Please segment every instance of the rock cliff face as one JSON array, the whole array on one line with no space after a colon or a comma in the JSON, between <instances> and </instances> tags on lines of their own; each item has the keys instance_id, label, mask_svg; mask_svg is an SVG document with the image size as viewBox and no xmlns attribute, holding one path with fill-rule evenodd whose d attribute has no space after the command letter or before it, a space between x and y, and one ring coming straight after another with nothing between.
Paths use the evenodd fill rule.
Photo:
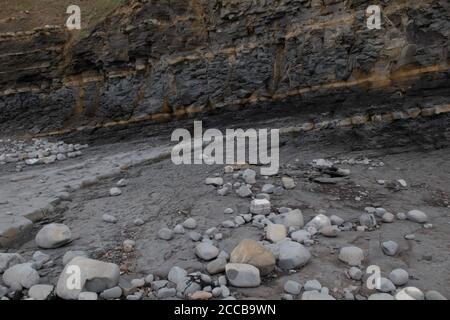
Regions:
<instances>
[{"instance_id":1,"label":"rock cliff face","mask_svg":"<svg viewBox=\"0 0 450 320\"><path fill-rule=\"evenodd\" d=\"M144 1L128 0L88 36L75 42L73 35L61 28L49 27L24 33L0 35L0 131L42 133L57 132L142 121L160 121L192 115L200 116L212 111L235 109L239 107L262 107L281 106L292 112L330 112L334 114L366 113L448 103L450 92L449 48L450 28L450 3L446 0L402 1L318 0L190 0L179 1L155 0ZM369 30L366 25L365 9L373 3L382 6L382 30Z\"/></svg>"}]
</instances>

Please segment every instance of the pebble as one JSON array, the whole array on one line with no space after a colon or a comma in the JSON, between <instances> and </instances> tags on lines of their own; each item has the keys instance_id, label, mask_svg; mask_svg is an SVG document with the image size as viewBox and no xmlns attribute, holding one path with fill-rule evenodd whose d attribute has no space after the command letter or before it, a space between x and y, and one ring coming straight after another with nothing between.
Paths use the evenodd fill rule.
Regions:
<instances>
[{"instance_id":1,"label":"pebble","mask_svg":"<svg viewBox=\"0 0 450 320\"><path fill-rule=\"evenodd\" d=\"M168 298L173 297L176 295L177 291L175 288L162 288L157 291L157 297L160 299L164 299Z\"/></svg>"},{"instance_id":2,"label":"pebble","mask_svg":"<svg viewBox=\"0 0 450 320\"><path fill-rule=\"evenodd\" d=\"M302 287L302 285L301 284L297 282L292 280L288 280L284 285L284 291L289 294L294 295L296 295L300 294Z\"/></svg>"},{"instance_id":3,"label":"pebble","mask_svg":"<svg viewBox=\"0 0 450 320\"><path fill-rule=\"evenodd\" d=\"M246 169L242 174L242 177L247 184L252 184L256 183L256 172L254 170L250 169Z\"/></svg>"},{"instance_id":4,"label":"pebble","mask_svg":"<svg viewBox=\"0 0 450 320\"><path fill-rule=\"evenodd\" d=\"M391 295L387 293L377 293L370 295L368 298L368 300L394 300L394 297Z\"/></svg>"},{"instance_id":5,"label":"pebble","mask_svg":"<svg viewBox=\"0 0 450 320\"><path fill-rule=\"evenodd\" d=\"M254 201L253 199L250 205L250 211L252 214L259 215L259 214L263 215L267 215L270 213L271 209L271 202L266 199L255 199Z\"/></svg>"},{"instance_id":6,"label":"pebble","mask_svg":"<svg viewBox=\"0 0 450 320\"><path fill-rule=\"evenodd\" d=\"M220 255L217 259L213 260L206 265L206 269L208 273L212 275L224 272L225 270L225 265L227 264L227 260L223 257L220 257Z\"/></svg>"},{"instance_id":7,"label":"pebble","mask_svg":"<svg viewBox=\"0 0 450 320\"><path fill-rule=\"evenodd\" d=\"M37 234L35 240L37 245L41 248L48 249L57 248L62 246L68 243L72 240L72 234L70 230L66 225L62 224L55 223L51 223L43 227Z\"/></svg>"},{"instance_id":8,"label":"pebble","mask_svg":"<svg viewBox=\"0 0 450 320\"><path fill-rule=\"evenodd\" d=\"M283 240L287 238L287 227L281 224L269 224L266 229L266 238L271 241L275 243L279 241Z\"/></svg>"},{"instance_id":9,"label":"pebble","mask_svg":"<svg viewBox=\"0 0 450 320\"><path fill-rule=\"evenodd\" d=\"M394 241L390 241L392 240L384 242L381 245L381 247L384 253L389 256L393 256L397 253L399 245Z\"/></svg>"},{"instance_id":10,"label":"pebble","mask_svg":"<svg viewBox=\"0 0 450 320\"><path fill-rule=\"evenodd\" d=\"M101 298L106 300L119 299L122 295L122 289L118 286L112 288L104 290L100 295Z\"/></svg>"},{"instance_id":11,"label":"pebble","mask_svg":"<svg viewBox=\"0 0 450 320\"><path fill-rule=\"evenodd\" d=\"M227 228L232 228L236 227L236 223L235 225L234 221L228 220L224 221L221 224L222 227Z\"/></svg>"},{"instance_id":12,"label":"pebble","mask_svg":"<svg viewBox=\"0 0 450 320\"><path fill-rule=\"evenodd\" d=\"M345 220L341 218L336 215L332 215L331 217L330 215L330 221L332 225L340 226L341 225L345 222Z\"/></svg>"},{"instance_id":13,"label":"pebble","mask_svg":"<svg viewBox=\"0 0 450 320\"><path fill-rule=\"evenodd\" d=\"M243 198L250 197L252 195L252 191L251 190L247 185L244 185L240 187L236 190L236 192L239 196Z\"/></svg>"},{"instance_id":14,"label":"pebble","mask_svg":"<svg viewBox=\"0 0 450 320\"><path fill-rule=\"evenodd\" d=\"M138 218L136 219L135 219L133 223L134 223L135 226L141 226L145 224L145 223L142 219Z\"/></svg>"},{"instance_id":15,"label":"pebble","mask_svg":"<svg viewBox=\"0 0 450 320\"><path fill-rule=\"evenodd\" d=\"M197 291L190 295L190 299L193 300L208 300L212 298L213 297L212 293L205 291Z\"/></svg>"},{"instance_id":16,"label":"pebble","mask_svg":"<svg viewBox=\"0 0 450 320\"><path fill-rule=\"evenodd\" d=\"M406 214L402 212L399 213L398 212L396 216L398 220L406 220L407 218Z\"/></svg>"},{"instance_id":17,"label":"pebble","mask_svg":"<svg viewBox=\"0 0 450 320\"><path fill-rule=\"evenodd\" d=\"M114 187L110 189L110 196L120 196L122 193L123 192L119 189L121 188L115 187Z\"/></svg>"},{"instance_id":18,"label":"pebble","mask_svg":"<svg viewBox=\"0 0 450 320\"><path fill-rule=\"evenodd\" d=\"M220 297L222 294L222 289L219 287L217 287L213 289L212 292L212 296L215 297Z\"/></svg>"},{"instance_id":19,"label":"pebble","mask_svg":"<svg viewBox=\"0 0 450 320\"><path fill-rule=\"evenodd\" d=\"M364 254L363 250L357 247L353 246L348 246L350 247L345 247L341 248L339 255L339 260L340 260L346 263L351 266L360 266L362 262L364 259Z\"/></svg>"},{"instance_id":20,"label":"pebble","mask_svg":"<svg viewBox=\"0 0 450 320\"><path fill-rule=\"evenodd\" d=\"M319 230L325 227L330 226L331 226L331 222L329 217L328 217L323 214L318 214L310 221L306 224L306 227L313 227L317 230Z\"/></svg>"},{"instance_id":21,"label":"pebble","mask_svg":"<svg viewBox=\"0 0 450 320\"><path fill-rule=\"evenodd\" d=\"M272 184L264 184L262 188L261 187L261 192L263 193L272 194L274 192L275 186Z\"/></svg>"},{"instance_id":22,"label":"pebble","mask_svg":"<svg viewBox=\"0 0 450 320\"><path fill-rule=\"evenodd\" d=\"M229 297L231 293L229 289L226 285L223 284L220 285L221 292L221 296L224 298L225 298ZM225 284L228 282L226 282L226 278L225 276L222 276L224 280L225 278ZM220 284L220 281L219 282Z\"/></svg>"},{"instance_id":23,"label":"pebble","mask_svg":"<svg viewBox=\"0 0 450 320\"><path fill-rule=\"evenodd\" d=\"M185 229L184 229L183 225L179 224L177 224L174 228L173 230L175 234L183 234L185 233Z\"/></svg>"},{"instance_id":24,"label":"pebble","mask_svg":"<svg viewBox=\"0 0 450 320\"><path fill-rule=\"evenodd\" d=\"M309 250L299 243L287 240L288 241L283 241L278 244L279 250L278 261L278 265L281 269L288 270L295 269L303 266L307 264L311 258L311 254L310 254Z\"/></svg>"},{"instance_id":25,"label":"pebble","mask_svg":"<svg viewBox=\"0 0 450 320\"><path fill-rule=\"evenodd\" d=\"M103 214L102 219L104 222L111 223L115 223L119 220L116 217L108 214Z\"/></svg>"},{"instance_id":26,"label":"pebble","mask_svg":"<svg viewBox=\"0 0 450 320\"><path fill-rule=\"evenodd\" d=\"M314 291L305 291L302 295L302 300L335 300L335 298L328 294L313 290Z\"/></svg>"},{"instance_id":27,"label":"pebble","mask_svg":"<svg viewBox=\"0 0 450 320\"><path fill-rule=\"evenodd\" d=\"M415 240L415 238L416 238L414 234L408 234L404 236L406 238L404 239L411 240Z\"/></svg>"},{"instance_id":28,"label":"pebble","mask_svg":"<svg viewBox=\"0 0 450 320\"><path fill-rule=\"evenodd\" d=\"M440 293L434 290L429 290L431 291L427 291L425 295L427 301L428 300L449 300Z\"/></svg>"},{"instance_id":29,"label":"pebble","mask_svg":"<svg viewBox=\"0 0 450 320\"><path fill-rule=\"evenodd\" d=\"M379 285L377 288L378 291L386 293L395 291L396 288L392 281L386 278L382 277L380 279Z\"/></svg>"},{"instance_id":30,"label":"pebble","mask_svg":"<svg viewBox=\"0 0 450 320\"><path fill-rule=\"evenodd\" d=\"M227 208L224 210L224 214L233 214L234 212L235 211L231 208Z\"/></svg>"},{"instance_id":31,"label":"pebble","mask_svg":"<svg viewBox=\"0 0 450 320\"><path fill-rule=\"evenodd\" d=\"M407 271L403 269L399 268L392 270L390 274L389 275L389 279L397 286L401 286L405 285L408 281L409 279L409 275Z\"/></svg>"},{"instance_id":32,"label":"pebble","mask_svg":"<svg viewBox=\"0 0 450 320\"><path fill-rule=\"evenodd\" d=\"M363 213L360 217L359 219L360 225L369 228L374 228L377 224L377 222L375 216L372 214L367 213Z\"/></svg>"},{"instance_id":33,"label":"pebble","mask_svg":"<svg viewBox=\"0 0 450 320\"><path fill-rule=\"evenodd\" d=\"M163 228L158 231L158 236L160 239L168 241L172 239L174 234L175 233L171 230L167 228Z\"/></svg>"},{"instance_id":34,"label":"pebble","mask_svg":"<svg viewBox=\"0 0 450 320\"><path fill-rule=\"evenodd\" d=\"M336 227L338 226L328 226L323 228L319 231L323 236L328 237L337 237L340 230Z\"/></svg>"},{"instance_id":35,"label":"pebble","mask_svg":"<svg viewBox=\"0 0 450 320\"><path fill-rule=\"evenodd\" d=\"M205 179L205 184L208 185L218 186L222 186L224 182L222 177L210 177Z\"/></svg>"},{"instance_id":36,"label":"pebble","mask_svg":"<svg viewBox=\"0 0 450 320\"><path fill-rule=\"evenodd\" d=\"M116 184L117 187L126 187L128 183L129 182L125 179L120 179Z\"/></svg>"},{"instance_id":37,"label":"pebble","mask_svg":"<svg viewBox=\"0 0 450 320\"><path fill-rule=\"evenodd\" d=\"M418 210L412 210L407 213L407 219L414 222L419 223L426 223L428 219L427 215L423 212Z\"/></svg>"},{"instance_id":38,"label":"pebble","mask_svg":"<svg viewBox=\"0 0 450 320\"><path fill-rule=\"evenodd\" d=\"M309 280L305 283L304 288L305 291L310 291L314 290L319 291L322 289L322 286L319 281L314 279L315 280Z\"/></svg>"},{"instance_id":39,"label":"pebble","mask_svg":"<svg viewBox=\"0 0 450 320\"><path fill-rule=\"evenodd\" d=\"M231 166L225 166L224 168L224 172L227 173L232 173L234 172L234 168Z\"/></svg>"},{"instance_id":40,"label":"pebble","mask_svg":"<svg viewBox=\"0 0 450 320\"><path fill-rule=\"evenodd\" d=\"M28 289L35 285L39 283L40 277L37 271L33 269L30 263L24 263L20 264L17 264L9 268L4 272L3 276L3 280L4 284L13 290L18 291L22 290L24 288Z\"/></svg>"},{"instance_id":41,"label":"pebble","mask_svg":"<svg viewBox=\"0 0 450 320\"><path fill-rule=\"evenodd\" d=\"M363 273L361 269L357 267L352 267L348 270L348 274L350 278L354 280L359 281L362 279L363 275Z\"/></svg>"},{"instance_id":42,"label":"pebble","mask_svg":"<svg viewBox=\"0 0 450 320\"><path fill-rule=\"evenodd\" d=\"M98 300L98 296L97 293L93 292L81 292L78 296L78 300L91 301L93 301Z\"/></svg>"},{"instance_id":43,"label":"pebble","mask_svg":"<svg viewBox=\"0 0 450 320\"><path fill-rule=\"evenodd\" d=\"M50 295L53 291L54 287L55 286L42 284L38 284L31 287L28 292L28 296L36 300L46 300Z\"/></svg>"},{"instance_id":44,"label":"pebble","mask_svg":"<svg viewBox=\"0 0 450 320\"><path fill-rule=\"evenodd\" d=\"M189 233L189 237L192 241L197 242L201 240L202 239L202 235L200 233L196 232L195 233L194 231Z\"/></svg>"},{"instance_id":45,"label":"pebble","mask_svg":"<svg viewBox=\"0 0 450 320\"><path fill-rule=\"evenodd\" d=\"M423 292L419 289L415 287L407 287L402 289L396 293L395 298L397 300L424 300L424 296Z\"/></svg>"},{"instance_id":46,"label":"pebble","mask_svg":"<svg viewBox=\"0 0 450 320\"><path fill-rule=\"evenodd\" d=\"M231 285L235 287L247 288L252 287L258 287L261 283L260 274L259 270L255 267L248 264L228 263L225 270L227 278Z\"/></svg>"},{"instance_id":47,"label":"pebble","mask_svg":"<svg viewBox=\"0 0 450 320\"><path fill-rule=\"evenodd\" d=\"M388 212L386 212L382 217L382 221L386 223L391 223L393 222L395 218L393 214Z\"/></svg>"},{"instance_id":48,"label":"pebble","mask_svg":"<svg viewBox=\"0 0 450 320\"><path fill-rule=\"evenodd\" d=\"M288 177L284 176L286 177L282 177L282 183L283 187L287 190L294 189L296 185L294 179L290 178L292 177Z\"/></svg>"},{"instance_id":49,"label":"pebble","mask_svg":"<svg viewBox=\"0 0 450 320\"><path fill-rule=\"evenodd\" d=\"M279 214L279 215L274 217L273 221L277 224L282 224L286 226L288 228L293 227L296 229L301 229L304 225L304 220L303 215L301 210L297 209L288 212Z\"/></svg>"},{"instance_id":50,"label":"pebble","mask_svg":"<svg viewBox=\"0 0 450 320\"><path fill-rule=\"evenodd\" d=\"M197 226L197 222L196 220L192 218L189 218L183 222L183 227L187 229L195 229Z\"/></svg>"},{"instance_id":51,"label":"pebble","mask_svg":"<svg viewBox=\"0 0 450 320\"><path fill-rule=\"evenodd\" d=\"M217 257L219 253L219 249L213 245L208 243L201 243L196 246L195 250L195 254L201 259L207 261L211 260Z\"/></svg>"},{"instance_id":52,"label":"pebble","mask_svg":"<svg viewBox=\"0 0 450 320\"><path fill-rule=\"evenodd\" d=\"M187 275L188 274L186 270L177 266L175 266L171 268L168 274L168 280L176 284L183 280Z\"/></svg>"},{"instance_id":53,"label":"pebble","mask_svg":"<svg viewBox=\"0 0 450 320\"><path fill-rule=\"evenodd\" d=\"M230 263L248 264L252 265L259 269L261 275L266 275L273 271L275 267L276 260L272 252L265 247L259 243L253 240L247 239L243 239L234 249L231 253L230 258Z\"/></svg>"},{"instance_id":54,"label":"pebble","mask_svg":"<svg viewBox=\"0 0 450 320\"><path fill-rule=\"evenodd\" d=\"M290 235L291 239L302 244L311 238L311 234L305 230L299 230L294 232Z\"/></svg>"}]
</instances>

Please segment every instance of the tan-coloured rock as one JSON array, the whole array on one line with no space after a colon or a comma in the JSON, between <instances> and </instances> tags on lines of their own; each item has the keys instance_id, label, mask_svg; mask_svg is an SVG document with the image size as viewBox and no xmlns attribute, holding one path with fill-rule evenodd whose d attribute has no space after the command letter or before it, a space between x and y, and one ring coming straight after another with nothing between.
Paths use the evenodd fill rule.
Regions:
<instances>
[{"instance_id":1,"label":"tan-coloured rock","mask_svg":"<svg viewBox=\"0 0 450 320\"><path fill-rule=\"evenodd\" d=\"M243 239L239 244L231 253L230 262L235 263L248 264L252 265L256 267L260 270L261 275L266 275L271 272L275 268L276 260L272 252L259 243L253 240L247 239Z\"/></svg>"}]
</instances>

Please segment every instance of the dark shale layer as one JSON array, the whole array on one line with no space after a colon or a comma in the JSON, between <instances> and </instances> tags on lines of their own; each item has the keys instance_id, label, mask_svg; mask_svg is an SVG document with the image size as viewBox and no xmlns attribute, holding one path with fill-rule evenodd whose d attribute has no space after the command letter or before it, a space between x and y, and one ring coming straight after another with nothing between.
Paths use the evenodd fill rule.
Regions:
<instances>
[{"instance_id":1,"label":"dark shale layer","mask_svg":"<svg viewBox=\"0 0 450 320\"><path fill-rule=\"evenodd\" d=\"M446 0L402 1L314 0L166 0L143 1L129 0L96 27L91 34L81 39L63 28L49 26L27 32L0 34L0 131L4 133L66 133L77 128L95 128L139 122L165 121L192 116L198 117L227 110L242 110L260 112L276 106L281 114L319 114L325 112L338 116L405 110L411 108L448 104L450 93L449 45L450 31L450 3ZM366 25L365 9L374 3L382 7L382 30L369 30ZM268 117L274 116L274 112L267 112Z\"/></svg>"}]
</instances>

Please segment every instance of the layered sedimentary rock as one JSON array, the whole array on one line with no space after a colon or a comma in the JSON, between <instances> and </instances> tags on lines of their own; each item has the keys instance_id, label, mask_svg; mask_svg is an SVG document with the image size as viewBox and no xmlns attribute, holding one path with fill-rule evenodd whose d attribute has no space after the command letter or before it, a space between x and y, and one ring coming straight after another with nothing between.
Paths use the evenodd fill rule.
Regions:
<instances>
[{"instance_id":1,"label":"layered sedimentary rock","mask_svg":"<svg viewBox=\"0 0 450 320\"><path fill-rule=\"evenodd\" d=\"M382 8L382 30L368 30L366 22L367 1L322 0L234 0L142 1L129 0L84 38L75 41L73 35L61 28L46 28L28 33L0 36L0 130L28 131L32 133L63 132L82 127L88 128L140 121L168 120L192 114L201 115L213 110L225 110L237 107L281 107L288 112L330 112L334 114L373 113L448 104L450 82L449 73L450 4L444 0L408 1L376 1Z\"/></svg>"}]
</instances>

